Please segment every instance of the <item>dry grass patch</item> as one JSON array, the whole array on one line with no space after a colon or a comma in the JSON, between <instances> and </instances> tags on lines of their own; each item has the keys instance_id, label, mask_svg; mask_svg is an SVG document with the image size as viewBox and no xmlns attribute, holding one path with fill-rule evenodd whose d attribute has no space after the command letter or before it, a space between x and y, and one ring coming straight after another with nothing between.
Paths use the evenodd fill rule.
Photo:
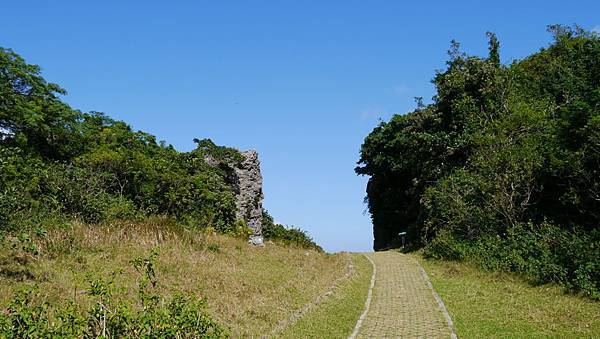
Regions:
<instances>
[{"instance_id":1,"label":"dry grass patch","mask_svg":"<svg viewBox=\"0 0 600 339\"><path fill-rule=\"evenodd\" d=\"M13 237L5 239L0 254L0 306L5 305L13 298L14 292L25 286L39 285L36 302L62 303L68 298L85 305L91 303L85 292L91 279L107 279L114 275L114 284L118 292L114 297L133 301L139 276L131 264L132 259L147 257L154 248L160 252L157 261L158 292L166 297L181 292L202 296L208 300L208 313L222 324L230 328L234 337L260 336L269 332L276 323L288 317L295 311L314 299L329 287L334 280L346 272L347 259L344 254L333 255L270 243L263 247L252 247L244 239L187 230L165 219L156 219L141 223L122 222L99 226L74 224L72 229L51 231L41 236L30 235L30 241L21 241Z\"/></svg>"}]
</instances>

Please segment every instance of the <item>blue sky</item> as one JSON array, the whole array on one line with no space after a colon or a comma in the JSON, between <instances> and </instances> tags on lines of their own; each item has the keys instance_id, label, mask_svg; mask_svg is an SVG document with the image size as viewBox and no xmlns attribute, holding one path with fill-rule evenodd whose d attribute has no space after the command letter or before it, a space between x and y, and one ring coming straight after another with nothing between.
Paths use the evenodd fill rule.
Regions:
<instances>
[{"instance_id":1,"label":"blue sky","mask_svg":"<svg viewBox=\"0 0 600 339\"><path fill-rule=\"evenodd\" d=\"M41 65L46 78L63 86L70 93L64 99L76 109L101 111L150 133L184 151L193 148L192 138L210 138L219 144L259 151L264 178L265 206L278 221L305 229L328 251L367 251L372 247L371 223L363 202L366 178L358 177L353 172L362 140L380 119L387 120L393 113L404 113L414 108L414 96L423 96L428 102L434 90L430 82L436 69L444 68L450 39L461 41L463 51L484 56L487 50L485 31L493 31L499 36L503 62L523 57L548 44L551 37L544 31L547 23L580 24L583 28L600 30L600 1L504 1L491 3L480 1L274 1L11 1L3 4L0 25L0 46L12 48L29 62Z\"/></svg>"}]
</instances>

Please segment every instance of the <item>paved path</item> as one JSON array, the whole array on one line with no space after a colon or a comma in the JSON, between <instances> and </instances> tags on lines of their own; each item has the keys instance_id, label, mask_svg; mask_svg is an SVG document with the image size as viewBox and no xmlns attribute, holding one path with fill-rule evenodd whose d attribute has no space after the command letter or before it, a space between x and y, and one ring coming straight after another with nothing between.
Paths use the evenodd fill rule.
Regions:
<instances>
[{"instance_id":1,"label":"paved path","mask_svg":"<svg viewBox=\"0 0 600 339\"><path fill-rule=\"evenodd\" d=\"M376 271L372 297L363 319L358 321L355 333L358 338L449 338L454 337L451 328L451 321L439 299L431 287L425 273L414 258L397 252L383 252L369 253L365 255L373 262Z\"/></svg>"}]
</instances>

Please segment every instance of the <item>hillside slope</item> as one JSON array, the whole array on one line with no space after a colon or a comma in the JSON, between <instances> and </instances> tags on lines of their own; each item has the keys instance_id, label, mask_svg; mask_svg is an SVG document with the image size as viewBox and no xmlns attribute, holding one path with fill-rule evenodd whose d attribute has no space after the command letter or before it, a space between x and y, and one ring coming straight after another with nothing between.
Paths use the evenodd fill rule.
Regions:
<instances>
[{"instance_id":1,"label":"hillside slope","mask_svg":"<svg viewBox=\"0 0 600 339\"><path fill-rule=\"evenodd\" d=\"M144 307L139 297L140 285L144 280L144 267L136 266L136 262L147 266L152 253L156 253L154 262L155 282L146 286L147 294L158 296L164 301L179 293L188 297L193 296L206 301L205 314L234 337L256 337L270 333L277 324L284 321L304 305L313 301L347 272L350 258L347 254L330 254L269 242L263 247L248 245L247 240L224 235L203 233L186 229L167 219L153 219L142 223L120 222L91 226L78 223L66 229L18 237L9 236L4 239L0 251L0 304L5 308L0 323L16 309L9 306L17 291L36 286L28 296L31 306L48 304L51 323L57 320L52 310L66 307L73 300L80 315L99 301L91 292L100 286L108 291L104 302L109 310L117 312L118 307L109 305L127 305L132 311Z\"/></svg>"}]
</instances>

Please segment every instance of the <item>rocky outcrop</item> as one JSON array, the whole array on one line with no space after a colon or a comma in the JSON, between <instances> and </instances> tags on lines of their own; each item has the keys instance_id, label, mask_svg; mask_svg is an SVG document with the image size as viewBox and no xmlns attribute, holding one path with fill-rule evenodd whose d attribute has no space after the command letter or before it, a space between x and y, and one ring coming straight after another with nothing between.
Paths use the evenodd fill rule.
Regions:
<instances>
[{"instance_id":1,"label":"rocky outcrop","mask_svg":"<svg viewBox=\"0 0 600 339\"><path fill-rule=\"evenodd\" d=\"M260 169L260 163L257 151L252 150L241 153L243 157L243 161L234 167L235 176L232 185L236 200L237 218L245 221L252 230L253 234L249 240L253 243L259 245L263 243L262 232L262 215L263 211L262 206L263 197L262 184L262 177Z\"/></svg>"},{"instance_id":2,"label":"rocky outcrop","mask_svg":"<svg viewBox=\"0 0 600 339\"><path fill-rule=\"evenodd\" d=\"M226 172L226 181L230 186L235 196L236 212L236 219L244 221L248 227L252 229L252 234L249 239L252 244L259 245L263 245L262 224L262 216L263 212L262 205L263 198L261 169L257 151L252 150L243 152L239 152L240 157L223 156L216 158L208 154L204 154L204 160L211 166L220 168Z\"/></svg>"}]
</instances>

